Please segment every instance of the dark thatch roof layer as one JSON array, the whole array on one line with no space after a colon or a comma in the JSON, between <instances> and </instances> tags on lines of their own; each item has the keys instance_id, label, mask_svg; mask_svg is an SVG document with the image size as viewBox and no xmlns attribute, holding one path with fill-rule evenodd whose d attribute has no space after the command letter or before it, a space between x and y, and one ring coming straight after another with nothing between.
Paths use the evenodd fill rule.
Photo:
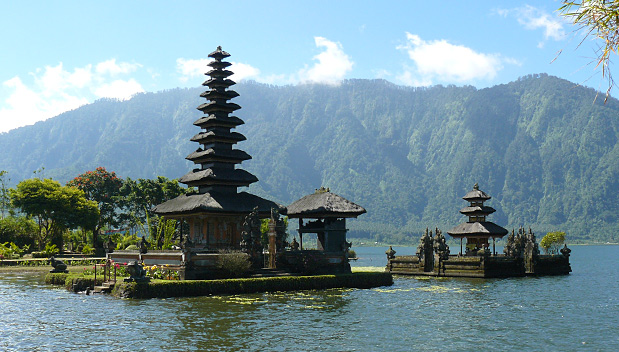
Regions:
<instances>
[{"instance_id":1,"label":"dark thatch roof layer","mask_svg":"<svg viewBox=\"0 0 619 352\"><path fill-rule=\"evenodd\" d=\"M233 72L228 70L215 69L207 72L206 75L208 75L212 77L224 77L222 78L228 77L234 74Z\"/></svg>"},{"instance_id":2,"label":"dark thatch roof layer","mask_svg":"<svg viewBox=\"0 0 619 352\"><path fill-rule=\"evenodd\" d=\"M198 142L202 144L212 142L221 142L231 144L246 140L245 136L237 132L232 132L211 130L207 132L201 132L193 136L190 140L193 141Z\"/></svg>"},{"instance_id":3,"label":"dark thatch roof layer","mask_svg":"<svg viewBox=\"0 0 619 352\"><path fill-rule=\"evenodd\" d=\"M288 217L293 218L307 217L311 218L334 217L342 218L343 217L356 217L367 212L364 208L338 195L328 192L318 192L306 196L296 201L288 206Z\"/></svg>"},{"instance_id":4,"label":"dark thatch roof layer","mask_svg":"<svg viewBox=\"0 0 619 352\"><path fill-rule=\"evenodd\" d=\"M211 88L222 87L227 88L237 83L229 79L225 79L213 78L215 79L210 79L202 83L203 86L207 86Z\"/></svg>"},{"instance_id":5,"label":"dark thatch roof layer","mask_svg":"<svg viewBox=\"0 0 619 352\"><path fill-rule=\"evenodd\" d=\"M225 51L222 50L221 46L218 46L216 50L210 53L208 56L209 57L213 58L218 61L222 59L230 56L230 54Z\"/></svg>"},{"instance_id":6,"label":"dark thatch roof layer","mask_svg":"<svg viewBox=\"0 0 619 352\"><path fill-rule=\"evenodd\" d=\"M251 156L244 151L235 149L231 150L218 149L208 148L210 149L202 150L200 149L190 154L186 158L187 160L194 161L194 163L203 163L209 161L217 161L233 163L237 164L245 160L250 160Z\"/></svg>"},{"instance_id":7,"label":"dark thatch roof layer","mask_svg":"<svg viewBox=\"0 0 619 352\"><path fill-rule=\"evenodd\" d=\"M209 99L232 99L239 96L239 95L236 91L232 90L222 91L208 90L200 94L200 98L201 97Z\"/></svg>"},{"instance_id":8,"label":"dark thatch roof layer","mask_svg":"<svg viewBox=\"0 0 619 352\"><path fill-rule=\"evenodd\" d=\"M492 237L502 237L508 233L508 230L502 227L491 222L467 222L458 225L446 232L450 235L457 238L464 237L473 236Z\"/></svg>"},{"instance_id":9,"label":"dark thatch roof layer","mask_svg":"<svg viewBox=\"0 0 619 352\"><path fill-rule=\"evenodd\" d=\"M192 171L183 176L179 180L179 182L192 186L221 184L245 186L258 181L257 177L247 171L240 169L224 169L210 168L204 170Z\"/></svg>"},{"instance_id":10,"label":"dark thatch roof layer","mask_svg":"<svg viewBox=\"0 0 619 352\"><path fill-rule=\"evenodd\" d=\"M271 201L246 192L234 193L226 193L208 192L203 194L197 194L183 195L158 205L153 208L154 212L160 215L178 215L196 213L221 213L248 214L257 206L260 213L264 215L270 214L271 208L276 208L281 214L286 214L286 207Z\"/></svg>"},{"instance_id":11,"label":"dark thatch roof layer","mask_svg":"<svg viewBox=\"0 0 619 352\"><path fill-rule=\"evenodd\" d=\"M238 104L232 103L227 103L207 102L209 103L204 103L198 106L197 109L207 114L215 112L232 112L241 108Z\"/></svg>"},{"instance_id":12,"label":"dark thatch roof layer","mask_svg":"<svg viewBox=\"0 0 619 352\"><path fill-rule=\"evenodd\" d=\"M494 208L487 206L467 206L460 210L460 213L465 214L463 215L473 216L488 215L493 213L496 211Z\"/></svg>"},{"instance_id":13,"label":"dark thatch roof layer","mask_svg":"<svg viewBox=\"0 0 619 352\"><path fill-rule=\"evenodd\" d=\"M466 194L463 198L463 199L468 201L479 200L486 200L491 199L491 196L490 196L484 192L478 189L474 189Z\"/></svg>"},{"instance_id":14,"label":"dark thatch roof layer","mask_svg":"<svg viewBox=\"0 0 619 352\"><path fill-rule=\"evenodd\" d=\"M212 61L207 64L207 65L215 69L223 69L228 67L232 65L230 62L214 61Z\"/></svg>"},{"instance_id":15,"label":"dark thatch roof layer","mask_svg":"<svg viewBox=\"0 0 619 352\"><path fill-rule=\"evenodd\" d=\"M212 115L204 116L193 123L195 125L203 128L214 127L222 126L220 127L228 127L232 128L244 124L244 121L236 116L222 117L211 114Z\"/></svg>"}]
</instances>

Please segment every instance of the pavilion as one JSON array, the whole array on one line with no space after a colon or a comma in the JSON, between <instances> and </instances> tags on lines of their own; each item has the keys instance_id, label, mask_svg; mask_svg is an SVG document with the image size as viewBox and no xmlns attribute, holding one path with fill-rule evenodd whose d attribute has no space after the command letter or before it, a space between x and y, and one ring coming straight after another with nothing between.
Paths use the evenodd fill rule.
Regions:
<instances>
[{"instance_id":1,"label":"pavilion","mask_svg":"<svg viewBox=\"0 0 619 352\"><path fill-rule=\"evenodd\" d=\"M464 238L466 238L466 255L475 255L482 251L488 250L489 244L489 239L492 238L493 244L492 252L496 255L495 242L495 238L501 238L507 234L508 230L491 222L486 221L487 216L495 212L494 208L484 205L484 202L492 198L489 195L479 189L477 182L471 191L466 194L463 199L469 202L469 206L463 208L459 211L464 215L468 216L468 221L460 224L446 232L453 237L460 239L460 253L462 256L462 243Z\"/></svg>"}]
</instances>

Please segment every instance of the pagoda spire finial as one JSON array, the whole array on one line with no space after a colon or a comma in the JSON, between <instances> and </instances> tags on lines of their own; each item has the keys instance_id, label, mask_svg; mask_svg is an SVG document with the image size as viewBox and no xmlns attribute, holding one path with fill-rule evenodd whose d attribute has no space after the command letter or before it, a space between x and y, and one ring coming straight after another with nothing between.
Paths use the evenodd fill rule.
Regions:
<instances>
[{"instance_id":1,"label":"pagoda spire finial","mask_svg":"<svg viewBox=\"0 0 619 352\"><path fill-rule=\"evenodd\" d=\"M479 190L479 186L478 183L475 183L473 189L475 190Z\"/></svg>"}]
</instances>

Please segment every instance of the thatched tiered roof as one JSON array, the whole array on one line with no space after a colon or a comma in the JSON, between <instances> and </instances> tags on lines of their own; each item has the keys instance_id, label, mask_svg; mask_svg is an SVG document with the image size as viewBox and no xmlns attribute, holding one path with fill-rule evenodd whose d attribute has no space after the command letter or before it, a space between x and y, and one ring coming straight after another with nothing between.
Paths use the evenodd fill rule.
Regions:
<instances>
[{"instance_id":1,"label":"thatched tiered roof","mask_svg":"<svg viewBox=\"0 0 619 352\"><path fill-rule=\"evenodd\" d=\"M330 190L322 187L314 193L306 196L296 201L288 206L288 218L324 218L328 217L347 218L355 218L360 215L366 213L366 209L336 194L330 192Z\"/></svg>"}]
</instances>

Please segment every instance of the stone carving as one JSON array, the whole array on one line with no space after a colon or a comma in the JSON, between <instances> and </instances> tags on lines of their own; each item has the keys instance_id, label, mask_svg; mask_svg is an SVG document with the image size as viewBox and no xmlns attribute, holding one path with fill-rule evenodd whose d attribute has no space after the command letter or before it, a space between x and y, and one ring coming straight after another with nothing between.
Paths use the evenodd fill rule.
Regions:
<instances>
[{"instance_id":1,"label":"stone carving","mask_svg":"<svg viewBox=\"0 0 619 352\"><path fill-rule=\"evenodd\" d=\"M424 259L427 255L432 253L432 241L431 232L428 232L428 228L427 227L425 232L420 239L420 244L418 245L416 255L419 257L420 261Z\"/></svg>"},{"instance_id":2,"label":"stone carving","mask_svg":"<svg viewBox=\"0 0 619 352\"><path fill-rule=\"evenodd\" d=\"M281 217L279 211L275 208L271 208L271 219L275 222L276 240L276 247L277 253L282 253L287 244L285 240L286 236L285 227L285 222Z\"/></svg>"},{"instance_id":3,"label":"stone carving","mask_svg":"<svg viewBox=\"0 0 619 352\"><path fill-rule=\"evenodd\" d=\"M49 260L50 263L53 268L50 272L51 273L68 273L67 268L67 264L60 260L56 260L52 255Z\"/></svg>"},{"instance_id":4,"label":"stone carving","mask_svg":"<svg viewBox=\"0 0 619 352\"><path fill-rule=\"evenodd\" d=\"M397 251L393 250L392 246L389 246L389 249L384 253L388 256L387 257L388 260L396 258L395 257L396 252Z\"/></svg>"},{"instance_id":5,"label":"stone carving","mask_svg":"<svg viewBox=\"0 0 619 352\"><path fill-rule=\"evenodd\" d=\"M290 244L290 248L292 251L296 251L299 250L299 244L296 239L297 238L293 238L293 240Z\"/></svg>"},{"instance_id":6,"label":"stone carving","mask_svg":"<svg viewBox=\"0 0 619 352\"><path fill-rule=\"evenodd\" d=\"M258 253L258 254L262 252L261 236L260 227L261 224L258 212L258 207L255 207L245 218L242 225L241 240L240 244L242 251L249 254L253 257Z\"/></svg>"},{"instance_id":7,"label":"stone carving","mask_svg":"<svg viewBox=\"0 0 619 352\"><path fill-rule=\"evenodd\" d=\"M447 260L449 256L450 252L449 247L446 243L446 240L444 236L441 231L437 228L435 230L434 242L433 245L434 251L438 256L441 260Z\"/></svg>"},{"instance_id":8,"label":"stone carving","mask_svg":"<svg viewBox=\"0 0 619 352\"><path fill-rule=\"evenodd\" d=\"M150 279L146 277L146 271L141 264L140 265L137 261L133 261L126 265L126 270L130 277L124 279L125 282L129 282L133 281L138 282L145 282L150 281Z\"/></svg>"},{"instance_id":9,"label":"stone carving","mask_svg":"<svg viewBox=\"0 0 619 352\"><path fill-rule=\"evenodd\" d=\"M148 247L150 244L145 238L143 235L138 245L141 255L147 253L148 249Z\"/></svg>"},{"instance_id":10,"label":"stone carving","mask_svg":"<svg viewBox=\"0 0 619 352\"><path fill-rule=\"evenodd\" d=\"M115 249L116 245L112 240L111 236L108 236L107 242L106 240L103 245L106 253L113 253L114 249Z\"/></svg>"},{"instance_id":11,"label":"stone carving","mask_svg":"<svg viewBox=\"0 0 619 352\"><path fill-rule=\"evenodd\" d=\"M571 252L571 249L568 248L566 244L564 244L564 246L560 251L560 253L566 257L569 257Z\"/></svg>"}]
</instances>

